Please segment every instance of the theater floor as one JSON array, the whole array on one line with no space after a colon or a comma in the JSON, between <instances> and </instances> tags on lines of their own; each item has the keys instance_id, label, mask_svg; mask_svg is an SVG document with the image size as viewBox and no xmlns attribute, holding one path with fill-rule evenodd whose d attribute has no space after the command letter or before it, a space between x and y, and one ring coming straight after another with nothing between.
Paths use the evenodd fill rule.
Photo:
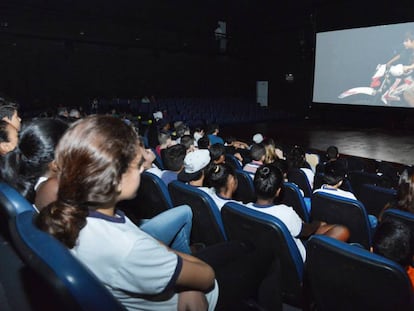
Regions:
<instances>
[{"instance_id":1,"label":"theater floor","mask_svg":"<svg viewBox=\"0 0 414 311\"><path fill-rule=\"evenodd\" d=\"M244 124L228 126L222 126L220 136L224 137L233 136L245 140L249 140L256 133L260 132L266 137L270 137L276 140L279 144L287 146L292 145L300 145L304 147L321 151L326 149L329 145L336 145L341 153L347 155L379 160L406 165L414 165L414 132L406 130L396 130L372 128L333 127L329 125L317 124L313 121L309 120L302 121L277 121L264 123L250 124Z\"/></svg>"}]
</instances>

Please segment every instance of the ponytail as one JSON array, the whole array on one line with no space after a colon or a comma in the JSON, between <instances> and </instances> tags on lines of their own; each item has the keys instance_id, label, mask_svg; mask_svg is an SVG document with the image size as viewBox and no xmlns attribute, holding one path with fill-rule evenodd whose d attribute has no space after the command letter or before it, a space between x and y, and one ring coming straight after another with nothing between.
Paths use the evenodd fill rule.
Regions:
<instances>
[{"instance_id":1,"label":"ponytail","mask_svg":"<svg viewBox=\"0 0 414 311\"><path fill-rule=\"evenodd\" d=\"M39 215L35 218L35 223L39 229L47 232L52 235L70 249L74 247L80 231L86 224L86 218L88 214L88 209L84 207L76 206L58 201L51 203L40 211Z\"/></svg>"}]
</instances>

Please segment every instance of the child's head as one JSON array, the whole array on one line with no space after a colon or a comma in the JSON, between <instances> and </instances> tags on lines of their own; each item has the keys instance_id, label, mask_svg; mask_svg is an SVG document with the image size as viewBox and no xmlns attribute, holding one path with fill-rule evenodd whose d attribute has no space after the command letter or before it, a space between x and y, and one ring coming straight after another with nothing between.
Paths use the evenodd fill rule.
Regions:
<instances>
[{"instance_id":1,"label":"child's head","mask_svg":"<svg viewBox=\"0 0 414 311\"><path fill-rule=\"evenodd\" d=\"M326 151L326 155L329 161L330 160L335 160L337 159L339 155L338 148L335 146L329 146Z\"/></svg>"},{"instance_id":2,"label":"child's head","mask_svg":"<svg viewBox=\"0 0 414 311\"><path fill-rule=\"evenodd\" d=\"M263 144L261 143L259 144L254 144L251 146L250 153L252 160L259 161L264 161L264 159L266 154L266 150Z\"/></svg>"},{"instance_id":3,"label":"child's head","mask_svg":"<svg viewBox=\"0 0 414 311\"><path fill-rule=\"evenodd\" d=\"M21 127L21 119L18 114L18 105L9 101L4 99L0 99L0 119L5 121L9 123L13 126L19 131Z\"/></svg>"},{"instance_id":4,"label":"child's head","mask_svg":"<svg viewBox=\"0 0 414 311\"><path fill-rule=\"evenodd\" d=\"M290 168L301 168L305 166L306 164L305 152L303 148L299 146L295 145L290 151L287 156L287 160Z\"/></svg>"},{"instance_id":5,"label":"child's head","mask_svg":"<svg viewBox=\"0 0 414 311\"><path fill-rule=\"evenodd\" d=\"M68 124L60 119L52 119L47 118L43 119L35 119L24 125L20 135L18 146L19 162L19 176L28 188L24 189L19 189L22 194L26 196L30 200L34 200L33 187L38 178L45 175L49 171L49 166L53 160L56 147L60 139L68 128Z\"/></svg>"},{"instance_id":6,"label":"child's head","mask_svg":"<svg viewBox=\"0 0 414 311\"><path fill-rule=\"evenodd\" d=\"M373 239L372 248L373 252L383 256L396 262L404 267L407 267L412 264L414 253L414 237L408 225L404 224L403 222L392 219L386 219L385 221L381 222L377 228Z\"/></svg>"},{"instance_id":7,"label":"child's head","mask_svg":"<svg viewBox=\"0 0 414 311\"><path fill-rule=\"evenodd\" d=\"M334 161L326 163L325 168L324 175L324 179L327 184L333 186L338 184L346 178L346 171L341 162L337 161Z\"/></svg>"},{"instance_id":8,"label":"child's head","mask_svg":"<svg viewBox=\"0 0 414 311\"><path fill-rule=\"evenodd\" d=\"M205 182L208 187L213 187L218 194L226 192L229 190L232 194L236 191L238 183L234 168L231 165L224 163L220 164L216 164L211 166L206 175Z\"/></svg>"},{"instance_id":9,"label":"child's head","mask_svg":"<svg viewBox=\"0 0 414 311\"><path fill-rule=\"evenodd\" d=\"M0 120L0 155L4 155L3 156L12 151L17 147L18 141L18 132L16 128L5 120Z\"/></svg>"},{"instance_id":10,"label":"child's head","mask_svg":"<svg viewBox=\"0 0 414 311\"><path fill-rule=\"evenodd\" d=\"M162 150L161 155L162 160L165 170L168 170L176 172L180 171L183 167L184 163L184 159L186 155L186 147L181 144L177 144Z\"/></svg>"},{"instance_id":11,"label":"child's head","mask_svg":"<svg viewBox=\"0 0 414 311\"><path fill-rule=\"evenodd\" d=\"M113 208L117 202L123 199L129 199L135 196L140 180L143 159L141 153L138 136L134 129L118 118L100 115L92 115L72 124L60 140L55 152L55 162L57 169L58 188L57 200L41 210L36 222L40 228L52 234L70 248L74 246L80 230L85 224L89 210Z\"/></svg>"},{"instance_id":12,"label":"child's head","mask_svg":"<svg viewBox=\"0 0 414 311\"><path fill-rule=\"evenodd\" d=\"M278 168L273 165L269 164L265 164L258 168L255 174L254 181L253 180L255 190L258 198L261 199L272 199L278 196L280 190L282 186L283 181L283 177L281 172Z\"/></svg>"},{"instance_id":13,"label":"child's head","mask_svg":"<svg viewBox=\"0 0 414 311\"><path fill-rule=\"evenodd\" d=\"M212 161L216 164L224 163L225 162L225 158L226 150L224 145L219 143L214 143L216 144L211 145L209 149L211 158Z\"/></svg>"},{"instance_id":14,"label":"child's head","mask_svg":"<svg viewBox=\"0 0 414 311\"><path fill-rule=\"evenodd\" d=\"M169 141L171 141L171 135L168 131L164 130L161 130L158 134L158 140L160 145L164 145L168 144Z\"/></svg>"}]
</instances>

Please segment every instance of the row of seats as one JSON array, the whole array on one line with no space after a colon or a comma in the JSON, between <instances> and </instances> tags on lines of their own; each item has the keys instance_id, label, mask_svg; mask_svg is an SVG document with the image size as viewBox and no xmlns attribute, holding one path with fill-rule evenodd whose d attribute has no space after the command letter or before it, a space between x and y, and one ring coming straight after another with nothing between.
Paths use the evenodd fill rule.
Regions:
<instances>
[{"instance_id":1,"label":"row of seats","mask_svg":"<svg viewBox=\"0 0 414 311\"><path fill-rule=\"evenodd\" d=\"M115 109L119 112L128 112L134 115L146 116L151 117L151 114L156 111L166 111L168 120L180 120L190 126L207 123L230 124L246 122L255 122L288 118L292 118L291 114L284 112L265 109L261 107L253 100L248 100L241 98L212 99L190 98L171 98L159 99L154 103L142 103L135 99L122 99L116 98L111 100L99 99L99 112L106 112Z\"/></svg>"},{"instance_id":2,"label":"row of seats","mask_svg":"<svg viewBox=\"0 0 414 311\"><path fill-rule=\"evenodd\" d=\"M259 248L270 248L278 261L269 273L269 278L275 285L275 293L283 296L283 302L302 308L309 303L308 299L314 300L319 310L372 310L411 310L412 288L405 271L399 266L392 262L369 252L367 250L321 236L312 237L306 245L308 252L305 266L290 233L282 222L270 215L253 210L234 202L227 203L220 212L206 193L177 181L171 183L169 187L173 206L186 202L193 208L195 229L193 239L210 245L225 240L237 240L247 241ZM70 310L123 310L123 308L91 273L71 255L69 251L52 237L36 228L32 222L35 213L32 206L13 189L4 184L0 184L0 203L3 213L7 214L12 242L22 260L57 292L58 303ZM384 217L399 217L414 227L414 216L400 211L389 210ZM144 173L143 180L147 177L157 179L155 175ZM357 291L361 289L365 289L362 295ZM312 297L308 298L307 293L311 293ZM136 211L142 207L135 206ZM309 280L305 283L305 275Z\"/></svg>"}]
</instances>

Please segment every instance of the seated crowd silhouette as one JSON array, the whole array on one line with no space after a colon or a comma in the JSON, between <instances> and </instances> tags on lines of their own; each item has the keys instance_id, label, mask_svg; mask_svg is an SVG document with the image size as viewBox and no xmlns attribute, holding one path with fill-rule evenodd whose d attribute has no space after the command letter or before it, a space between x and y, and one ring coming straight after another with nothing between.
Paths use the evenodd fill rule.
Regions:
<instances>
[{"instance_id":1,"label":"seated crowd silhouette","mask_svg":"<svg viewBox=\"0 0 414 311\"><path fill-rule=\"evenodd\" d=\"M411 167L397 168L382 162L366 165L354 157L341 155L335 146L328 146L326 151L306 150L299 145L281 146L273 139L259 133L252 133L251 140L220 137L219 124L212 123L205 127L194 127L181 120L174 123L161 119L145 129L114 115L95 114L78 118L35 118L21 122L16 104L2 99L0 103L0 185L1 235L0 304L3 310L38 310L42 309L93 310L283 310L287 305L298 310L414 310L414 171Z\"/></svg>"}]
</instances>

